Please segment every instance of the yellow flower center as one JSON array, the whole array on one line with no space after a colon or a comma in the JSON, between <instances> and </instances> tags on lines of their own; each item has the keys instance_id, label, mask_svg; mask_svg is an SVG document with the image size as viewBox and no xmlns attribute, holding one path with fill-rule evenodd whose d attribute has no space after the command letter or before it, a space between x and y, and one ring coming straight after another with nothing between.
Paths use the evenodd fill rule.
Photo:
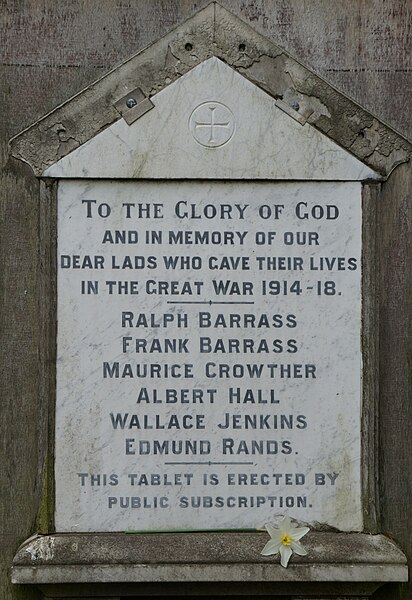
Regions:
<instances>
[{"instance_id":1,"label":"yellow flower center","mask_svg":"<svg viewBox=\"0 0 412 600\"><path fill-rule=\"evenodd\" d=\"M291 544L291 539L289 535L288 534L284 534L281 539L282 544L286 546L290 546Z\"/></svg>"}]
</instances>

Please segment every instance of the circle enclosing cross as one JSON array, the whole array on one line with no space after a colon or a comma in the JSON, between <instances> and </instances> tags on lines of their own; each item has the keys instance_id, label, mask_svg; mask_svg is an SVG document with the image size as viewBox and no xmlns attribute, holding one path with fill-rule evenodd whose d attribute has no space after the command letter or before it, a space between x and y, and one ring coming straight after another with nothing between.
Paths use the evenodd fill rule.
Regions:
<instances>
[{"instance_id":1,"label":"circle enclosing cross","mask_svg":"<svg viewBox=\"0 0 412 600\"><path fill-rule=\"evenodd\" d=\"M195 140L203 146L210 148L215 148L223 145L231 139L235 130L235 120L232 112L228 107L223 104L218 102L209 101L201 104L194 109L189 120L189 128Z\"/></svg>"}]
</instances>

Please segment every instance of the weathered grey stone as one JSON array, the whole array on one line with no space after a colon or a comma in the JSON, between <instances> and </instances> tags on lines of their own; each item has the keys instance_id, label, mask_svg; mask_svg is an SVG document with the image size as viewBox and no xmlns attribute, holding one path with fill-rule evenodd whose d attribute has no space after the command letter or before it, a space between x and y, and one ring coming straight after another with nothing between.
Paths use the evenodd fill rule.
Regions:
<instances>
[{"instance_id":1,"label":"weathered grey stone","mask_svg":"<svg viewBox=\"0 0 412 600\"><path fill-rule=\"evenodd\" d=\"M104 128L118 120L120 116L115 106L129 92L139 87L145 96L150 97L212 55L220 58L276 98L282 99L291 105L298 101L300 114L310 123L386 178L398 163L407 162L412 154L412 144L336 90L329 84L303 66L277 46L256 32L248 25L217 4L213 3L154 44L131 58L14 138L11 145L14 156L29 163L37 175L79 146L83 144Z\"/></svg>"},{"instance_id":2,"label":"weathered grey stone","mask_svg":"<svg viewBox=\"0 0 412 600\"><path fill-rule=\"evenodd\" d=\"M309 124L305 124L306 118L283 101L277 101L219 59L212 56L163 90L126 111L121 119L45 170L41 176L57 178L108 178L221 179L324 180L380 180L379 175ZM215 103L213 108L217 122L227 116L230 122L230 129L217 125L213 130L215 135L222 137L213 141L212 146L219 150L211 153L208 138L210 132L207 126L197 129L197 120L208 122L211 98ZM155 108L147 114L147 108Z\"/></svg>"},{"instance_id":3,"label":"weathered grey stone","mask_svg":"<svg viewBox=\"0 0 412 600\"><path fill-rule=\"evenodd\" d=\"M214 580L221 575L232 580L242 580L252 575L264 580L283 581L298 579L346 581L404 581L407 576L406 558L402 552L391 540L381 535L310 532L305 538L305 547L309 553L303 557L294 555L288 569L281 567L276 557L263 557L260 553L268 538L267 533L210 532L202 533L114 534L54 534L30 538L18 549L13 564L13 582L20 583L60 581L54 578L54 573L72 582L94 580L94 573L104 573L109 582L121 572L131 580L149 580L156 574L174 573L170 581L188 577L195 582L207 574Z\"/></svg>"},{"instance_id":4,"label":"weathered grey stone","mask_svg":"<svg viewBox=\"0 0 412 600\"><path fill-rule=\"evenodd\" d=\"M51 280L49 268L40 262L39 241L45 238L39 229L39 209L48 216L49 207L38 201L36 183L26 173L30 170L21 163L15 170L6 172L2 184L2 208L5 226L2 238L4 261L1 271L9 289L14 291L8 296L2 311L5 333L3 337L4 363L2 421L4 427L3 498L0 588L6 598L38 598L36 590L8 584L9 564L19 541L38 527L46 530L43 508L37 515L40 494L51 494L43 479L47 416L44 387L52 386L52 370L48 356L44 356L45 338L38 330L45 327L53 316L44 305L44 284ZM170 26L193 13L195 3L158 0L130 2L67 0L58 3L46 0L41 3L5 3L2 25L4 96L3 141L103 73L108 67L167 31ZM410 114L407 96L410 81L410 19L412 6L409 2L399 3L396 10L384 0L364 3L352 1L336 4L331 12L329 0L316 0L304 13L301 0L238 3L233 0L223 0L226 6L261 32L287 48L348 93L406 133L409 129ZM371 329L383 368L381 378L375 367L376 404L380 387L383 430L378 442L381 464L379 481L382 525L410 554L412 541L409 524L411 493L409 429L411 420L410 379L405 349L410 339L410 287L410 233L405 212L409 203L407 165L401 165L390 179L382 202L376 197L379 213L379 235L377 251L381 260L381 284L376 293L376 305L380 312L381 345L376 338L376 329ZM398 599L401 592L398 586L384 586L383 599ZM379 498L373 494L365 496L365 506L372 507ZM38 368L39 355L48 369L48 381L43 378L46 368ZM216 593L220 593L224 585L220 583ZM106 588L99 596L108 596Z\"/></svg>"}]
</instances>

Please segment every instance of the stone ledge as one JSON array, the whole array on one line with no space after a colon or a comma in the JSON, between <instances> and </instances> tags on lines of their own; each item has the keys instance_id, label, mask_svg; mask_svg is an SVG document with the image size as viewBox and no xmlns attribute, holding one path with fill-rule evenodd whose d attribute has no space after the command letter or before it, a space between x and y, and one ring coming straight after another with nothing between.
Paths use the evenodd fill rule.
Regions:
<instances>
[{"instance_id":1,"label":"stone ledge","mask_svg":"<svg viewBox=\"0 0 412 600\"><path fill-rule=\"evenodd\" d=\"M294 554L287 569L280 566L278 557L264 557L259 554L269 537L263 532L201 532L196 533L118 534L55 534L32 537L21 546L14 557L12 572L12 582L19 584L71 584L129 582L200 582L224 581L229 582L253 581L260 582L345 582L349 583L374 582L381 584L388 582L400 582L409 580L405 554L386 536L355 533L340 533L310 532L303 541L309 555L302 558Z\"/></svg>"}]
</instances>

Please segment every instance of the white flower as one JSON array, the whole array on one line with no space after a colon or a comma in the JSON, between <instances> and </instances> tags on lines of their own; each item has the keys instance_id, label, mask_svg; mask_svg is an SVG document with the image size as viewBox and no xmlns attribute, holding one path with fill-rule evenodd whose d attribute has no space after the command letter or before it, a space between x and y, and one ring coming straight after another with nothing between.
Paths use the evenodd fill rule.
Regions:
<instances>
[{"instance_id":1,"label":"white flower","mask_svg":"<svg viewBox=\"0 0 412 600\"><path fill-rule=\"evenodd\" d=\"M271 538L260 553L265 556L279 553L280 551L281 561L281 565L286 568L289 560L293 552L299 555L303 556L307 554L307 552L299 542L300 539L309 532L309 527L304 527L298 528L296 524L292 523L289 517L285 516L279 523L279 529L269 524L264 525Z\"/></svg>"}]
</instances>

